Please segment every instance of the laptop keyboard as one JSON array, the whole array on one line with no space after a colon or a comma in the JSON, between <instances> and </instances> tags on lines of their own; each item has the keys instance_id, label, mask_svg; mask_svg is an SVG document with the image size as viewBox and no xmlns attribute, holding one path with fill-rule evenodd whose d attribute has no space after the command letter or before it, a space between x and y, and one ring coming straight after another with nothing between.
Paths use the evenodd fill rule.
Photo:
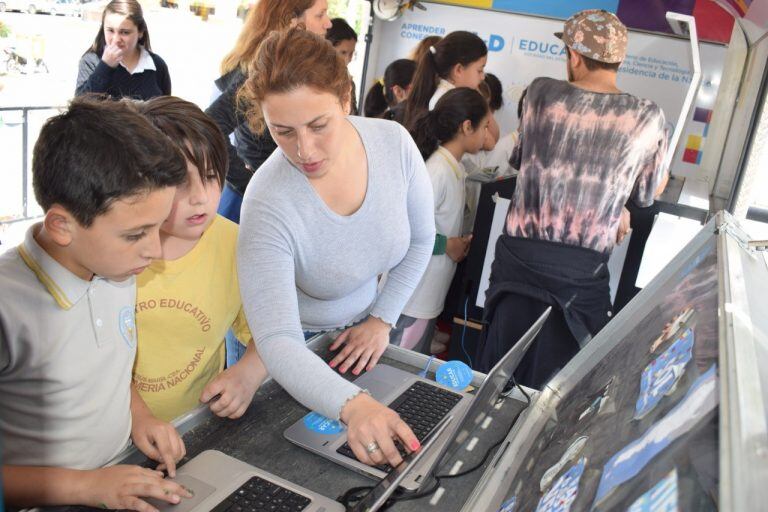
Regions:
<instances>
[{"instance_id":1,"label":"laptop keyboard","mask_svg":"<svg viewBox=\"0 0 768 512\"><path fill-rule=\"evenodd\" d=\"M311 503L310 499L259 477L253 477L214 508L212 512L299 512L303 510Z\"/></svg>"},{"instance_id":2,"label":"laptop keyboard","mask_svg":"<svg viewBox=\"0 0 768 512\"><path fill-rule=\"evenodd\" d=\"M388 406L398 413L403 421L408 424L421 443L441 419L448 414L461 399L462 395L444 389L421 381L417 381ZM357 460L349 444L345 443L336 450L341 455ZM392 468L388 465L375 466L381 470L387 472ZM399 443L395 443L402 457L406 452Z\"/></svg>"}]
</instances>

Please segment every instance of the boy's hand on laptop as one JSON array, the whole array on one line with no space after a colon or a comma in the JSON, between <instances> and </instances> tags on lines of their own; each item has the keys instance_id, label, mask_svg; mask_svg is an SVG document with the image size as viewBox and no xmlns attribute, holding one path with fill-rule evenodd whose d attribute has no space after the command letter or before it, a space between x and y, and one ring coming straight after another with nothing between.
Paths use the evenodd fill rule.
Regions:
<instances>
[{"instance_id":1,"label":"boy's hand on laptop","mask_svg":"<svg viewBox=\"0 0 768 512\"><path fill-rule=\"evenodd\" d=\"M378 465L387 463L394 468L403 461L393 440L397 439L403 447L412 452L420 449L420 443L410 428L399 416L396 412L378 402L366 393L360 393L347 403L341 411L341 419L348 427L347 440L358 460L369 465Z\"/></svg>"},{"instance_id":2,"label":"boy's hand on laptop","mask_svg":"<svg viewBox=\"0 0 768 512\"><path fill-rule=\"evenodd\" d=\"M94 507L116 510L131 510L143 512L157 512L156 508L139 497L146 497L154 498L173 504L179 503L182 498L191 498L192 494L184 487L174 482L164 479L162 472L129 465L119 465L86 472L86 478L82 478L85 495L84 504Z\"/></svg>"},{"instance_id":3,"label":"boy's hand on laptop","mask_svg":"<svg viewBox=\"0 0 768 512\"><path fill-rule=\"evenodd\" d=\"M236 364L222 372L205 387L200 398L201 403L208 403L211 411L218 416L236 419L243 415L251 403L254 395L267 376L267 371L256 350L252 339L244 355Z\"/></svg>"},{"instance_id":4,"label":"boy's hand on laptop","mask_svg":"<svg viewBox=\"0 0 768 512\"><path fill-rule=\"evenodd\" d=\"M371 370L377 363L389 344L389 335L391 326L379 318L369 316L366 320L342 332L330 346L331 352L337 349L343 344L347 344L328 364L333 368L339 365L339 372L344 373L353 365L357 363L352 373L357 376L364 370Z\"/></svg>"},{"instance_id":5,"label":"boy's hand on laptop","mask_svg":"<svg viewBox=\"0 0 768 512\"><path fill-rule=\"evenodd\" d=\"M134 415L131 436L136 447L148 457L161 463L171 477L176 477L176 463L183 458L186 453L185 445L175 428L169 423L160 420L150 414Z\"/></svg>"}]
</instances>

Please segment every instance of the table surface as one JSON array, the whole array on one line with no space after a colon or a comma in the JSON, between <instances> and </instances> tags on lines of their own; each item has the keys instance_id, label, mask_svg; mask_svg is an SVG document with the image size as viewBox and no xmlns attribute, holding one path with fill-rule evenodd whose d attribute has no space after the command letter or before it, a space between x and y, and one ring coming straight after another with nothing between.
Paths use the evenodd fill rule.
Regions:
<instances>
[{"instance_id":1,"label":"table surface","mask_svg":"<svg viewBox=\"0 0 768 512\"><path fill-rule=\"evenodd\" d=\"M376 481L290 443L282 436L285 430L309 412L274 381L270 380L263 385L254 397L252 405L243 417L237 420L220 419L203 410L179 425L187 450L187 455L181 464L205 450L218 450L323 495L336 499L352 487L374 485ZM453 467L461 471L478 463L489 449L506 436L518 415L525 407L525 403L513 398L507 398L493 414L494 418L486 428L479 427L467 440L477 437L477 441L466 444L438 467L438 474L447 474ZM442 480L440 488L431 496L397 503L388 510L406 511L438 510L448 512L460 510L493 457L489 456L483 465L475 471L463 477ZM395 352L391 358L388 350L380 362L417 374L421 368L400 361ZM51 507L44 510L69 511L96 510L86 507ZM314 351L329 361L328 343L322 343ZM133 455L128 461L147 465L148 461L142 456ZM434 373L429 372L426 377L434 380ZM434 485L432 479L424 485Z\"/></svg>"}]
</instances>

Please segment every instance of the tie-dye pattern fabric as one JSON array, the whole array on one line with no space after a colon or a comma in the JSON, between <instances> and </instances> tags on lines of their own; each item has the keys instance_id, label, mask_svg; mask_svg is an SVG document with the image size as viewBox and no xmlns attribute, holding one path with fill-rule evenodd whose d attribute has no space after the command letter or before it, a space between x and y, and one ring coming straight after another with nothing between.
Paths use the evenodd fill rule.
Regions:
<instances>
[{"instance_id":1,"label":"tie-dye pattern fabric","mask_svg":"<svg viewBox=\"0 0 768 512\"><path fill-rule=\"evenodd\" d=\"M560 242L608 253L614 248L622 207L630 197L641 208L653 204L654 194L666 172L662 164L668 141L663 111L653 102L627 94L596 93L580 89L567 82L540 77L530 84L525 101L519 139L510 163L520 170L514 199L507 216L506 233L512 236Z\"/></svg>"}]
</instances>

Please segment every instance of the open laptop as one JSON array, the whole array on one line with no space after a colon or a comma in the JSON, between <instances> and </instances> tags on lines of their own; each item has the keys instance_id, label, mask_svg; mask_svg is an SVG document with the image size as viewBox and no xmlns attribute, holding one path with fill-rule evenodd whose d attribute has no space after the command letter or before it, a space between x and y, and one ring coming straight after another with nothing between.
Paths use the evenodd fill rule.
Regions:
<instances>
[{"instance_id":1,"label":"open laptop","mask_svg":"<svg viewBox=\"0 0 768 512\"><path fill-rule=\"evenodd\" d=\"M194 496L175 505L153 499L147 500L162 512L260 512L272 510L280 512L345 512L345 507L338 502L215 450L209 450L201 453L179 468L173 480L191 490ZM419 451L407 455L401 464L392 470L357 503L348 512L374 512L383 506L405 477L433 447L435 443L454 417L448 415L431 432L427 441Z\"/></svg>"},{"instance_id":2,"label":"open laptop","mask_svg":"<svg viewBox=\"0 0 768 512\"><path fill-rule=\"evenodd\" d=\"M418 489L435 463L445 452L446 443L453 441L458 434L476 425L475 408L470 411L470 406L477 400L480 414L489 403L495 404L496 397L507 383L549 315L552 308L548 308L488 373L476 394L460 393L434 382L388 365L380 364L354 381L358 386L369 391L375 399L395 410L410 427L421 441L444 416L451 414L456 417L456 421L436 442L437 447L429 452L399 485L410 490ZM347 444L345 430L336 433L318 432L308 429L303 419L290 426L283 434L289 441L320 455L364 474L378 478L384 477L388 468L368 466L358 461ZM468 410L473 417L467 415Z\"/></svg>"}]
</instances>

